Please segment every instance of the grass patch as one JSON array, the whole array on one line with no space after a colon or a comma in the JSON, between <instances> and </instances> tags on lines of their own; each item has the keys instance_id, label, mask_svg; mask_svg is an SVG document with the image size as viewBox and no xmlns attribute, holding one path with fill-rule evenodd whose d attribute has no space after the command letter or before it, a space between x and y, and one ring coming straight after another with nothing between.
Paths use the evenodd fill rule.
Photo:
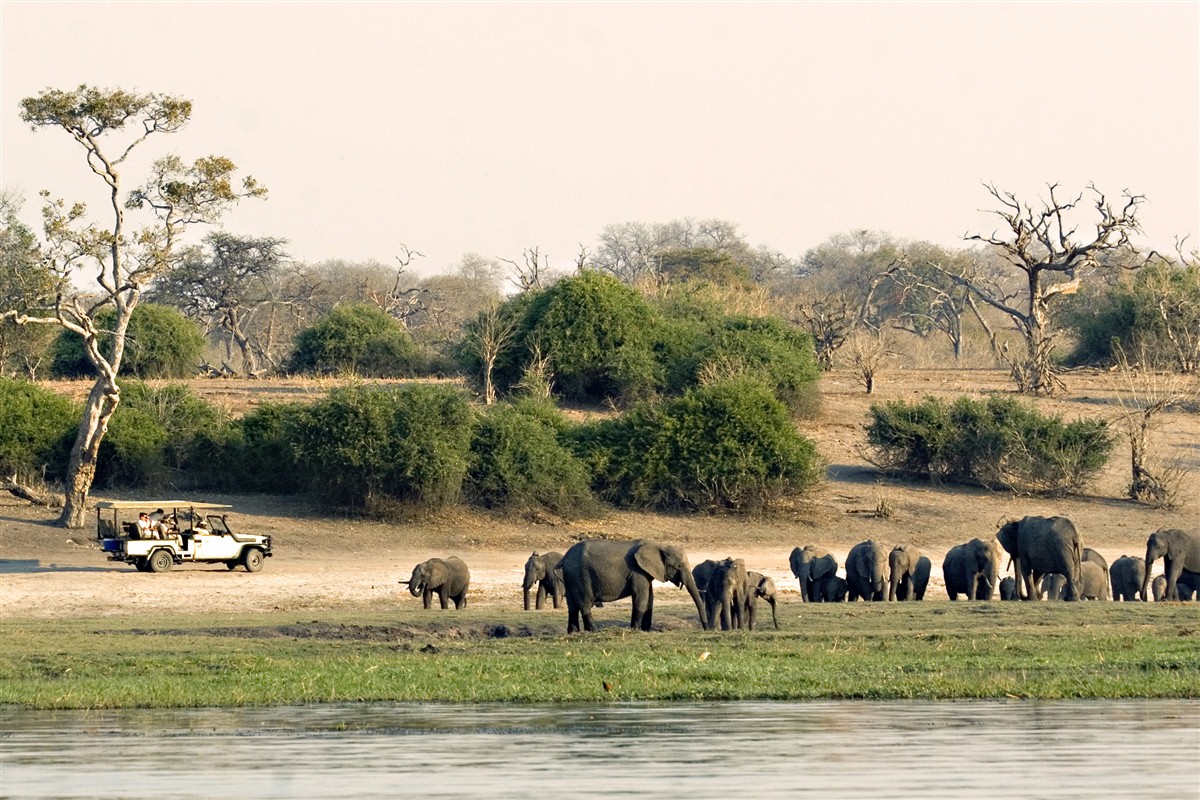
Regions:
<instances>
[{"instance_id":1,"label":"grass patch","mask_svg":"<svg viewBox=\"0 0 1200 800\"><path fill-rule=\"evenodd\" d=\"M789 605L782 609L780 629L722 633L700 631L679 606L655 611L662 631L641 634L616 623L628 614L627 602L606 610L604 627L592 634L565 636L565 614L469 609L463 612L405 610L323 613L298 620L295 612L223 617L201 616L126 619L6 620L0 663L0 703L36 708L201 707L371 701L514 702L527 703L651 700L1039 698L1043 699L1200 697L1200 607L1193 604L1056 603Z\"/></svg>"}]
</instances>

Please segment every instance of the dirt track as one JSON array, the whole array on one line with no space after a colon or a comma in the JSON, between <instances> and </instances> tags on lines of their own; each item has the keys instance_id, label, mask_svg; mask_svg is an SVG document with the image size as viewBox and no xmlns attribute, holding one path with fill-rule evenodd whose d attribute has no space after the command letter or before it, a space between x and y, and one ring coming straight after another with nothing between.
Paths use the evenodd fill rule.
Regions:
<instances>
[{"instance_id":1,"label":"dirt track","mask_svg":"<svg viewBox=\"0 0 1200 800\"><path fill-rule=\"evenodd\" d=\"M414 564L431 556L461 555L471 567L470 604L520 609L522 565L532 550L565 549L581 537L654 538L683 545L693 565L706 558L744 557L748 566L776 578L785 604L799 601L787 558L793 546L817 542L839 555L840 562L855 543L871 537L888 546L905 541L918 545L935 563L928 599L945 601L940 572L940 558L953 544L993 533L1002 516L1066 514L1076 523L1085 541L1109 559L1142 552L1147 535L1159 527L1196 527L1200 492L1200 418L1194 413L1165 414L1161 439L1169 455L1180 456L1191 470L1184 494L1192 504L1173 511L1152 509L1121 499L1128 474L1128 447L1119 443L1108 468L1086 497L1063 499L1028 498L976 489L901 483L879 478L861 453L870 400L919 399L923 394L952 395L1007 388L1003 372L910 370L884 376L873 399L865 395L846 374L835 373L823 381L825 412L819 420L801 425L829 462L828 480L790 508L761 519L615 512L601 519L576 521L511 519L458 511L424 522L394 524L348 519L297 498L205 495L204 499L234 504L231 524L275 536L276 554L260 573L230 572L223 566L184 566L160 575L138 573L130 566L108 562L92 540L93 531L67 531L53 526L54 513L31 507L14 498L0 497L0 618L138 614L153 611L221 614L254 610L310 611L366 605L417 604L396 581L408 577ZM1041 410L1071 418L1082 415L1115 418L1114 381L1108 374L1071 375L1071 395L1038 402ZM687 603L687 595L670 587L656 591L656 603Z\"/></svg>"}]
</instances>

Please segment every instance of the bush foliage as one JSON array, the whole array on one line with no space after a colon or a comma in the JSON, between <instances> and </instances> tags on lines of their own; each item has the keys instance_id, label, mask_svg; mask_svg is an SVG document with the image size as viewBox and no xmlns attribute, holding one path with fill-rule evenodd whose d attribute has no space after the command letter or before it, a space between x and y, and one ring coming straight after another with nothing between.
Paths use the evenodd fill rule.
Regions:
<instances>
[{"instance_id":1,"label":"bush foliage","mask_svg":"<svg viewBox=\"0 0 1200 800\"><path fill-rule=\"evenodd\" d=\"M544 509L564 517L573 517L592 509L594 504L589 485L589 475L584 465L558 437L568 429L568 423L551 404L523 400L515 404L495 406L479 420L471 446L471 463L466 482L466 494L471 501L485 507L520 513Z\"/></svg>"},{"instance_id":2,"label":"bush foliage","mask_svg":"<svg viewBox=\"0 0 1200 800\"><path fill-rule=\"evenodd\" d=\"M25 475L46 473L56 478L61 477L66 467L65 457L69 451L71 438L80 423L80 409L68 399L28 382L0 376L0 474L7 476L14 474Z\"/></svg>"},{"instance_id":3,"label":"bush foliage","mask_svg":"<svg viewBox=\"0 0 1200 800\"><path fill-rule=\"evenodd\" d=\"M418 385L393 389L359 384L332 390L328 397L305 409L295 423L293 445L298 471L306 485L317 494L353 510L382 514L396 508L432 511L458 502L467 470L474 419L473 411L462 391L446 386Z\"/></svg>"},{"instance_id":4,"label":"bush foliage","mask_svg":"<svg viewBox=\"0 0 1200 800\"><path fill-rule=\"evenodd\" d=\"M126 342L120 373L142 379L182 378L193 375L204 351L205 339L198 326L172 307L142 302L133 310L126 333ZM52 344L51 374L61 378L79 378L95 376L95 371L86 355L82 336L64 329ZM116 311L110 307L97 312L95 323L102 330L111 330L116 320ZM101 336L101 352L108 358L112 352L112 335Z\"/></svg>"},{"instance_id":5,"label":"bush foliage","mask_svg":"<svg viewBox=\"0 0 1200 800\"><path fill-rule=\"evenodd\" d=\"M820 479L821 465L815 446L796 431L787 409L764 384L744 378L719 382L687 391L684 396L659 405L641 404L622 417L582 426L574 435L575 447L593 474L593 486L602 499L620 506L654 508L664 510L730 510L751 511L761 509L791 493L802 491Z\"/></svg>"},{"instance_id":6,"label":"bush foliage","mask_svg":"<svg viewBox=\"0 0 1200 800\"><path fill-rule=\"evenodd\" d=\"M872 405L868 437L877 464L887 470L909 476L928 477L932 482L944 481L1051 494L1077 492L1107 464L1114 442L1103 420L1080 420L1066 424L1060 417L1040 415L1031 405L1008 397L993 396L982 402L964 396L950 403L930 396L917 403L894 401Z\"/></svg>"},{"instance_id":7,"label":"bush foliage","mask_svg":"<svg viewBox=\"0 0 1200 800\"><path fill-rule=\"evenodd\" d=\"M408 332L394 319L373 304L360 303L338 306L319 319L314 325L299 332L295 340L295 348L288 363L288 371L298 373L337 372L369 377L401 377L415 375L424 370L424 359Z\"/></svg>"}]
</instances>

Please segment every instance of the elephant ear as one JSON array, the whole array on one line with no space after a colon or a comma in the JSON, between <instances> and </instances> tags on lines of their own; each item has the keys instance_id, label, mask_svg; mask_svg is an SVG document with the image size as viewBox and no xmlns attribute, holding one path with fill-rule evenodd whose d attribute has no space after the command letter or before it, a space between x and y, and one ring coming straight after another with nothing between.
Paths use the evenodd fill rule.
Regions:
<instances>
[{"instance_id":1,"label":"elephant ear","mask_svg":"<svg viewBox=\"0 0 1200 800\"><path fill-rule=\"evenodd\" d=\"M794 576L798 578L800 577L800 561L803 552L800 547L795 547L789 557L790 568Z\"/></svg>"},{"instance_id":2,"label":"elephant ear","mask_svg":"<svg viewBox=\"0 0 1200 800\"><path fill-rule=\"evenodd\" d=\"M653 543L642 543L634 549L633 557L636 565L655 580L662 582L667 581L666 566L662 547Z\"/></svg>"},{"instance_id":3,"label":"elephant ear","mask_svg":"<svg viewBox=\"0 0 1200 800\"><path fill-rule=\"evenodd\" d=\"M813 561L810 567L810 577L814 580L820 580L832 575L836 572L836 565L832 558L820 558Z\"/></svg>"}]
</instances>

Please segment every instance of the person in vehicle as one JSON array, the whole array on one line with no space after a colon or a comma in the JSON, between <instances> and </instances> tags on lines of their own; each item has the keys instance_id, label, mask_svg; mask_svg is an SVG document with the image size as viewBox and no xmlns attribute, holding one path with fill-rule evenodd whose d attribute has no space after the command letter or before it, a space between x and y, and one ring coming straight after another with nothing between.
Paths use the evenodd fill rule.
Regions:
<instances>
[{"instance_id":1,"label":"person in vehicle","mask_svg":"<svg viewBox=\"0 0 1200 800\"><path fill-rule=\"evenodd\" d=\"M138 534L140 538L156 538L154 528L150 520L149 515L145 512L140 512L136 523Z\"/></svg>"}]
</instances>

